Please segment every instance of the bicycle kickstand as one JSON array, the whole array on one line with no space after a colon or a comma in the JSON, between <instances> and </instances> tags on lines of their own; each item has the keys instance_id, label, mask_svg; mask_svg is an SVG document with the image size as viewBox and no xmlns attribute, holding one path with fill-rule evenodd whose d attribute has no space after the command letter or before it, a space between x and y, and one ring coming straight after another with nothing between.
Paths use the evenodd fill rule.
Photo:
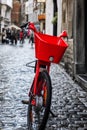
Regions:
<instances>
[{"instance_id":1,"label":"bicycle kickstand","mask_svg":"<svg viewBox=\"0 0 87 130\"><path fill-rule=\"evenodd\" d=\"M50 115L51 113L52 117L57 117L57 115L55 115L50 109Z\"/></svg>"}]
</instances>

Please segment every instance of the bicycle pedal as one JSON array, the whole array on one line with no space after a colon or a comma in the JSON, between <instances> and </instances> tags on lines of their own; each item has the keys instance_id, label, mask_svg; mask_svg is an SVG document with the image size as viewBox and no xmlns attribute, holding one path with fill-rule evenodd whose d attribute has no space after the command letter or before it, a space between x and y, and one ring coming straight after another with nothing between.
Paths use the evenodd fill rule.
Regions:
<instances>
[{"instance_id":1,"label":"bicycle pedal","mask_svg":"<svg viewBox=\"0 0 87 130\"><path fill-rule=\"evenodd\" d=\"M24 104L28 104L27 105L29 104L29 100L22 100L23 105Z\"/></svg>"}]
</instances>

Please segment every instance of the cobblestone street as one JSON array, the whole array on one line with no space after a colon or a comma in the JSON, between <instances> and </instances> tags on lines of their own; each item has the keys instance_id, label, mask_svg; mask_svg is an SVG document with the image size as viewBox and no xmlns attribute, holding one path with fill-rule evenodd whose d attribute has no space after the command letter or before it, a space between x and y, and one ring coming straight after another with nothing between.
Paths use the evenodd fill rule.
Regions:
<instances>
[{"instance_id":1,"label":"cobblestone street","mask_svg":"<svg viewBox=\"0 0 87 130\"><path fill-rule=\"evenodd\" d=\"M26 67L26 64L31 61L35 61L34 54L34 48L32 48L30 44L29 45L27 39L23 45L24 46L20 46L20 44L14 45L4 45L0 44L0 130L27 130L27 105L23 105L21 102L22 99L28 99L28 91L33 79L34 75L34 70L31 68ZM65 71L65 70L58 65L52 64L51 69L52 88L52 104L51 108L52 110L56 115L55 119L50 115L47 125L47 126L46 130L87 130L87 92L82 89L79 85L75 83Z\"/></svg>"}]
</instances>

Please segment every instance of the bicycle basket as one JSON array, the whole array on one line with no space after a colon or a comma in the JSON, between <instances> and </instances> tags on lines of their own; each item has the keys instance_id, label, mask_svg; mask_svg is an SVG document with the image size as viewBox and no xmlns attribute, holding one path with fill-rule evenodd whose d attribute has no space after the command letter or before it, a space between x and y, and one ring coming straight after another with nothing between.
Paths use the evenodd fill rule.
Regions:
<instances>
[{"instance_id":1,"label":"bicycle basket","mask_svg":"<svg viewBox=\"0 0 87 130\"><path fill-rule=\"evenodd\" d=\"M68 46L68 45L62 38L54 36L49 35L36 32L35 35L35 57L40 60L48 62L57 63L59 63L65 51Z\"/></svg>"}]
</instances>

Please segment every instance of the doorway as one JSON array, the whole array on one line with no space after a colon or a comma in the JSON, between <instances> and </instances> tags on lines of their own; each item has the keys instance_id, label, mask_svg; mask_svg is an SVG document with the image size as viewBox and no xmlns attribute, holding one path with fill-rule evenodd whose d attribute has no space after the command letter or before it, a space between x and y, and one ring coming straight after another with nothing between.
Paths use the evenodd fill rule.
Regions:
<instances>
[{"instance_id":1,"label":"doorway","mask_svg":"<svg viewBox=\"0 0 87 130\"><path fill-rule=\"evenodd\" d=\"M57 7L57 0L53 0L54 6L54 10L52 11L54 11L53 13L54 17L53 15L54 18L56 14L58 10ZM56 36L57 36L57 21L54 25L53 23L53 35Z\"/></svg>"},{"instance_id":2,"label":"doorway","mask_svg":"<svg viewBox=\"0 0 87 130\"><path fill-rule=\"evenodd\" d=\"M74 42L74 47L73 45L74 51L74 75L77 81L87 89L87 8L86 4L87 6L86 0L74 0L74 19L73 21L75 26L73 26L74 28L73 32Z\"/></svg>"},{"instance_id":3,"label":"doorway","mask_svg":"<svg viewBox=\"0 0 87 130\"><path fill-rule=\"evenodd\" d=\"M84 5L85 9L84 7L85 11L84 10L85 13L85 62L86 74L87 72L87 4L86 0L85 0Z\"/></svg>"}]
</instances>

